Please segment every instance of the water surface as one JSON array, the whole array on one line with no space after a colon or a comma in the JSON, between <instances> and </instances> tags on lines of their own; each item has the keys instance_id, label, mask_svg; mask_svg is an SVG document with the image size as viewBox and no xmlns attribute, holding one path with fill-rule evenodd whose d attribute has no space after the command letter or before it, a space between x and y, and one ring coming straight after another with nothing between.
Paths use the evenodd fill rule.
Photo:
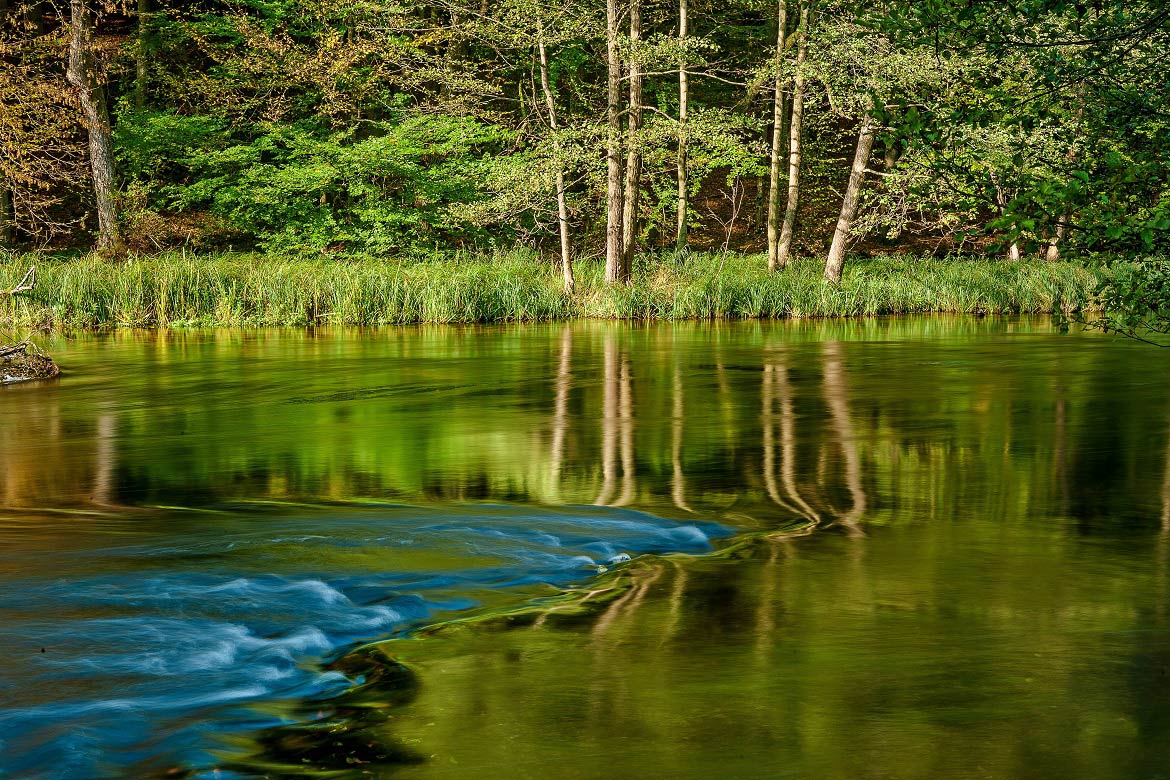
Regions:
<instances>
[{"instance_id":1,"label":"water surface","mask_svg":"<svg viewBox=\"0 0 1170 780\"><path fill-rule=\"evenodd\" d=\"M79 337L53 345L65 374L56 384L0 390L0 777L302 776L455 777L1159 777L1170 762L1170 462L1167 457L1170 375L1160 351L1091 334L1060 336L1043 320L920 318L848 322L556 326L125 333ZM474 624L384 644L374 666L362 645L450 619L506 614L569 589L600 594L584 608Z\"/></svg>"}]
</instances>

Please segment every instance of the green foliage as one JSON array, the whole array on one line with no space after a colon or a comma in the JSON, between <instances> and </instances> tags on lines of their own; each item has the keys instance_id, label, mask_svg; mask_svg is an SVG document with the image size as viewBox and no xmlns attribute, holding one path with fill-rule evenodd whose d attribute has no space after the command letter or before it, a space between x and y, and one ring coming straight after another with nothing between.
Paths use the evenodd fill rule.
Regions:
<instances>
[{"instance_id":1,"label":"green foliage","mask_svg":"<svg viewBox=\"0 0 1170 780\"><path fill-rule=\"evenodd\" d=\"M168 114L135 115L119 128L120 152L128 172L149 182L158 207L178 210L203 209L223 219L235 232L252 237L263 249L313 251L337 248L374 252L400 251L475 237L469 225L451 216L450 206L475 200L479 193L477 178L484 150L498 147L508 136L502 129L455 117L412 117L395 124L379 123L366 128L365 136L323 131L310 123L265 123L254 138L239 141L226 132L224 122L208 117L181 117Z\"/></svg>"},{"instance_id":2,"label":"green foliage","mask_svg":"<svg viewBox=\"0 0 1170 780\"><path fill-rule=\"evenodd\" d=\"M1170 346L1153 341L1156 337L1170 335L1170 260L1148 260L1144 262L1117 263L1110 267L1097 293L1097 302L1100 312L1095 318L1082 313L1076 318L1079 322L1106 332L1164 346Z\"/></svg>"}]
</instances>

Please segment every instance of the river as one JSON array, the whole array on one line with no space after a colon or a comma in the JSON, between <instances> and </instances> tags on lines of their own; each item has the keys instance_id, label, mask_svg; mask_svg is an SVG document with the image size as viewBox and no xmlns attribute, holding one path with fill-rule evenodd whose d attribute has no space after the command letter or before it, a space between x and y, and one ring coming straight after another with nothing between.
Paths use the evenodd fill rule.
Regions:
<instances>
[{"instance_id":1,"label":"river","mask_svg":"<svg viewBox=\"0 0 1170 780\"><path fill-rule=\"evenodd\" d=\"M1044 318L915 318L764 323L575 324L374 329L123 332L56 337L51 346L64 374L52 384L0 387L0 779L324 777L464 778L1128 778L1164 776L1170 758L1170 373L1160 349L1090 333L1059 334Z\"/></svg>"}]
</instances>

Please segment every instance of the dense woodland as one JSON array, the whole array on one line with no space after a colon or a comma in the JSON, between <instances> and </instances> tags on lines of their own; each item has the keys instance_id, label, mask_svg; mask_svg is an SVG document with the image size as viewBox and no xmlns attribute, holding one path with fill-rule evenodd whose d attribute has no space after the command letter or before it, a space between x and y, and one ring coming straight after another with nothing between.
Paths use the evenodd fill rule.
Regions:
<instances>
[{"instance_id":1,"label":"dense woodland","mask_svg":"<svg viewBox=\"0 0 1170 780\"><path fill-rule=\"evenodd\" d=\"M18 249L95 246L110 256L176 247L387 256L451 249L477 251L527 244L560 261L566 287L573 287L573 260L604 260L607 281L628 280L637 251L680 247L767 252L769 267L781 270L795 253L822 256L827 278L839 279L847 251L976 252L1010 257L1162 252L1170 245L1170 90L1166 76L1170 6L1161 0L890 0L862 3L837 0L596 0L284 0L194 1L0 0L0 243Z\"/></svg>"}]
</instances>

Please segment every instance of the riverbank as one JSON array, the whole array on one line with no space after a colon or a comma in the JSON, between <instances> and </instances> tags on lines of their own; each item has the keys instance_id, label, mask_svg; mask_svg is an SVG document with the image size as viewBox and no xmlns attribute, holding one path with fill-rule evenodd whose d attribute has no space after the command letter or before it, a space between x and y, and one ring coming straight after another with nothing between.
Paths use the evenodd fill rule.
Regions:
<instances>
[{"instance_id":1,"label":"riverbank","mask_svg":"<svg viewBox=\"0 0 1170 780\"><path fill-rule=\"evenodd\" d=\"M0 323L12 326L51 328L135 328L200 326L361 325L543 321L585 317L624 319L722 319L855 316L924 313L1044 313L1088 307L1101 272L1079 264L886 257L851 260L839 287L823 283L819 260L799 261L782 273L769 274L762 256L702 254L640 258L631 286L605 286L598 262L577 262L577 292L565 295L556 268L529 253L490 255L423 260L279 258L240 254L195 256L172 253L112 263L95 256L67 259L25 256L0 261L0 288L16 281L32 262L38 265L38 287L32 294L0 302Z\"/></svg>"}]
</instances>

